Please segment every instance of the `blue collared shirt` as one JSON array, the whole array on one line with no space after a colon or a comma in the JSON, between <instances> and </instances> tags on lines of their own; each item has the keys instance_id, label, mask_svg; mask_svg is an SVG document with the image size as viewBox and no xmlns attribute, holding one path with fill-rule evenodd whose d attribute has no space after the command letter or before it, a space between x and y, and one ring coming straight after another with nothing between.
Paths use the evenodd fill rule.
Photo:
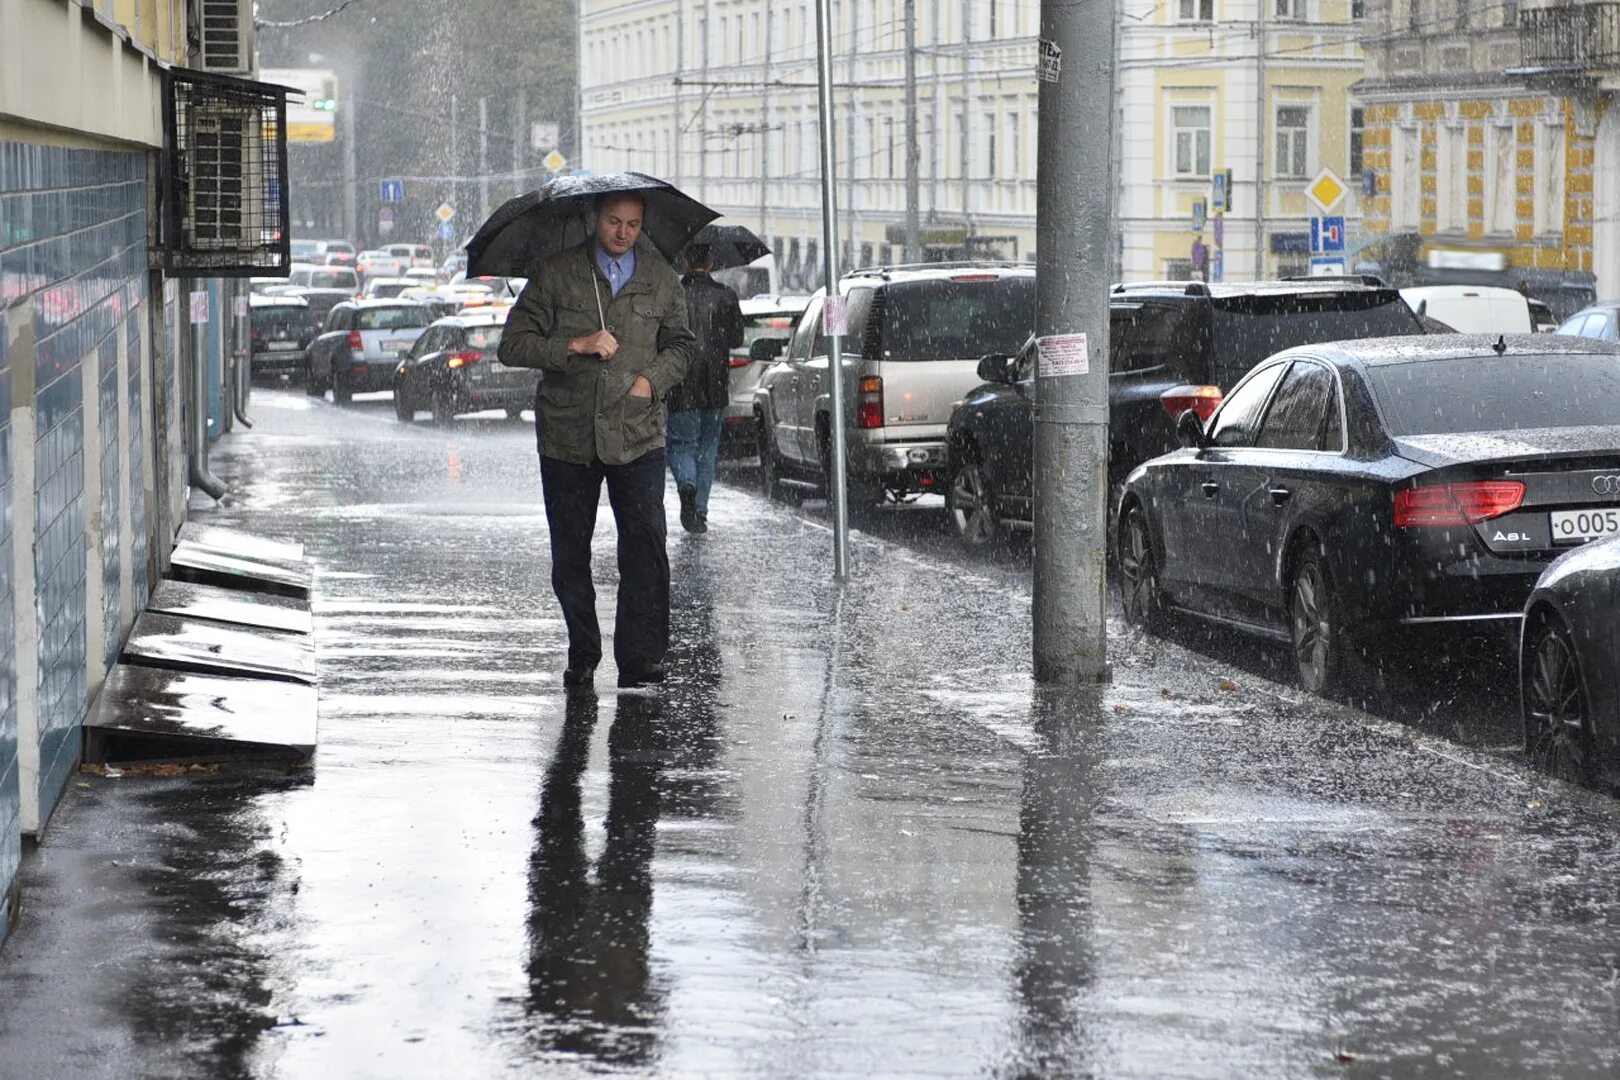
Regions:
<instances>
[{"instance_id":1,"label":"blue collared shirt","mask_svg":"<svg viewBox=\"0 0 1620 1080\"><path fill-rule=\"evenodd\" d=\"M615 258L598 244L595 250L597 264L610 284L613 295L617 296L624 286L634 275L637 263L635 249L632 248L624 254Z\"/></svg>"}]
</instances>

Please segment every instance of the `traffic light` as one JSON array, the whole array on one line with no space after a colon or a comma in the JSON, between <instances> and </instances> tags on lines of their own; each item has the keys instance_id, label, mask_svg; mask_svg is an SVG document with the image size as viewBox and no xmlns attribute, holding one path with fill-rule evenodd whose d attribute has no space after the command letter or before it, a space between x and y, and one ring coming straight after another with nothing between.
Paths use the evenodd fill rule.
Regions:
<instances>
[{"instance_id":1,"label":"traffic light","mask_svg":"<svg viewBox=\"0 0 1620 1080\"><path fill-rule=\"evenodd\" d=\"M318 99L312 102L312 107L317 110L332 112L335 111L336 103L334 98L328 97L326 98Z\"/></svg>"}]
</instances>

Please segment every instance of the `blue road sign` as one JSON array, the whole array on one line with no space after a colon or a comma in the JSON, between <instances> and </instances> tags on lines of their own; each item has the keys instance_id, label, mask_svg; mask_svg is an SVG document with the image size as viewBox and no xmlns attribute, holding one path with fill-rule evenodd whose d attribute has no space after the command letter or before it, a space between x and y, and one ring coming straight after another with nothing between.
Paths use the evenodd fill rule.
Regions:
<instances>
[{"instance_id":1,"label":"blue road sign","mask_svg":"<svg viewBox=\"0 0 1620 1080\"><path fill-rule=\"evenodd\" d=\"M1321 219L1317 217L1311 217L1309 220L1310 230L1309 252L1315 254L1322 252Z\"/></svg>"},{"instance_id":2,"label":"blue road sign","mask_svg":"<svg viewBox=\"0 0 1620 1080\"><path fill-rule=\"evenodd\" d=\"M402 203L405 198L405 188L403 179L389 179L380 181L380 201L384 203Z\"/></svg>"},{"instance_id":3,"label":"blue road sign","mask_svg":"<svg viewBox=\"0 0 1620 1080\"><path fill-rule=\"evenodd\" d=\"M1343 216L1329 216L1321 219L1321 246L1320 250L1324 253L1343 253L1345 249L1345 220Z\"/></svg>"},{"instance_id":4,"label":"blue road sign","mask_svg":"<svg viewBox=\"0 0 1620 1080\"><path fill-rule=\"evenodd\" d=\"M1231 185L1232 175L1231 170L1221 170L1214 173L1212 179L1212 191L1211 210L1218 213L1223 213L1231 211Z\"/></svg>"},{"instance_id":5,"label":"blue road sign","mask_svg":"<svg viewBox=\"0 0 1620 1080\"><path fill-rule=\"evenodd\" d=\"M440 225L438 233L440 239L445 240L451 240L454 236L454 229L453 225L447 222Z\"/></svg>"}]
</instances>

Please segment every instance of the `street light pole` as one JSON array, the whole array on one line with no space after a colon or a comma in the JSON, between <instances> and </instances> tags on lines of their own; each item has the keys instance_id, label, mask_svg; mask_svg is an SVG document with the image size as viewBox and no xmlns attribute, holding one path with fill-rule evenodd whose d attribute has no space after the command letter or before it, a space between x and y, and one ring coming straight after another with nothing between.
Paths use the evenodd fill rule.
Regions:
<instances>
[{"instance_id":1,"label":"street light pole","mask_svg":"<svg viewBox=\"0 0 1620 1080\"><path fill-rule=\"evenodd\" d=\"M828 368L831 387L831 414L829 428L831 444L829 485L834 523L834 568L836 581L846 581L849 573L845 396L842 357L843 318L839 279L840 274L836 244L837 235L836 175L833 94L831 0L816 0L817 20L823 216L823 247L826 296L823 309L824 328L828 342Z\"/></svg>"},{"instance_id":2,"label":"street light pole","mask_svg":"<svg viewBox=\"0 0 1620 1080\"><path fill-rule=\"evenodd\" d=\"M1036 331L1040 339L1034 413L1034 674L1038 682L1071 686L1106 679L1104 592L1106 583L1108 418L1109 278L1113 245L1113 128L1116 110L1113 0L1043 0L1041 8Z\"/></svg>"}]
</instances>

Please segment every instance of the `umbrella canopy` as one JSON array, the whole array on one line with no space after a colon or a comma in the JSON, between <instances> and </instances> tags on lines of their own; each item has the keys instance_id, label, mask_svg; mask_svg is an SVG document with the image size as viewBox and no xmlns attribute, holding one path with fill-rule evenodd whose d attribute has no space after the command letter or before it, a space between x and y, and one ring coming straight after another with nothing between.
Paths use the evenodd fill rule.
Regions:
<instances>
[{"instance_id":1,"label":"umbrella canopy","mask_svg":"<svg viewBox=\"0 0 1620 1080\"><path fill-rule=\"evenodd\" d=\"M746 266L771 253L771 249L752 231L741 225L716 225L710 224L701 229L688 246L705 245L709 247L714 270L722 270Z\"/></svg>"},{"instance_id":2,"label":"umbrella canopy","mask_svg":"<svg viewBox=\"0 0 1620 1080\"><path fill-rule=\"evenodd\" d=\"M490 216L468 243L468 277L494 276L499 277L524 276L535 261L582 243L591 235L588 217L601 196L633 192L644 198L646 206L642 237L671 261L701 229L720 215L667 183L642 173L623 172L597 175L557 177L538 190L509 199Z\"/></svg>"}]
</instances>

